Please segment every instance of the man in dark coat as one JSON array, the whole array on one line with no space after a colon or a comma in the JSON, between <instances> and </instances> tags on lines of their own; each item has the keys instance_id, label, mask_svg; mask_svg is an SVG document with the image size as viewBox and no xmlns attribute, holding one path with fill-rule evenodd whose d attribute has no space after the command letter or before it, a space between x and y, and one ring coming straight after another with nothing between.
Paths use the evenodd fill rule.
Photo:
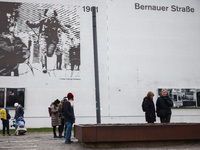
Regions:
<instances>
[{"instance_id":1,"label":"man in dark coat","mask_svg":"<svg viewBox=\"0 0 200 150\"><path fill-rule=\"evenodd\" d=\"M70 48L69 53L71 66L71 70L74 71L74 66L77 65L78 66L78 70L79 70L80 64L80 45L78 46L74 46Z\"/></svg>"},{"instance_id":2,"label":"man in dark coat","mask_svg":"<svg viewBox=\"0 0 200 150\"><path fill-rule=\"evenodd\" d=\"M15 113L15 117L14 118L16 122L15 123L15 130L17 130L18 119L21 117L23 118L24 116L24 111L22 107L22 106L17 103L15 103L14 106L16 108Z\"/></svg>"},{"instance_id":3,"label":"man in dark coat","mask_svg":"<svg viewBox=\"0 0 200 150\"><path fill-rule=\"evenodd\" d=\"M161 118L160 119L161 123L170 123L171 116L172 112L171 111L171 107L173 106L173 102L171 98L167 95L167 91L166 90L162 90L162 94L161 92L162 95L157 99L156 106L157 116Z\"/></svg>"},{"instance_id":4,"label":"man in dark coat","mask_svg":"<svg viewBox=\"0 0 200 150\"><path fill-rule=\"evenodd\" d=\"M75 66L77 66L77 71L81 70L80 69L80 44L76 44L74 40L76 39L71 39L72 43L72 45L69 51L69 56L71 67L71 78L73 75L73 73L75 69Z\"/></svg>"},{"instance_id":5,"label":"man in dark coat","mask_svg":"<svg viewBox=\"0 0 200 150\"><path fill-rule=\"evenodd\" d=\"M75 121L74 110L74 105L73 103L74 97L72 93L68 93L67 97L68 99L68 101L64 101L63 114L64 112L64 119L66 126L65 141L66 144L71 144L71 136L72 126Z\"/></svg>"},{"instance_id":6,"label":"man in dark coat","mask_svg":"<svg viewBox=\"0 0 200 150\"><path fill-rule=\"evenodd\" d=\"M143 110L145 113L145 118L147 123L154 123L156 120L155 110L155 106L153 100L154 94L152 92L148 92L147 96L143 99L143 102L142 106Z\"/></svg>"}]
</instances>

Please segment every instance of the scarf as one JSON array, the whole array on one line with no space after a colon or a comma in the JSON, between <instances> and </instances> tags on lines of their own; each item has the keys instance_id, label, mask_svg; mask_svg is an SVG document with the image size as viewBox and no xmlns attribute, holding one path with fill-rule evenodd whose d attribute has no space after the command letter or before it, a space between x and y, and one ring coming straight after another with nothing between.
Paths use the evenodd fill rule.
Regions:
<instances>
[{"instance_id":1,"label":"scarf","mask_svg":"<svg viewBox=\"0 0 200 150\"><path fill-rule=\"evenodd\" d=\"M74 104L73 100L68 100L70 103L72 108L73 106L74 108Z\"/></svg>"}]
</instances>

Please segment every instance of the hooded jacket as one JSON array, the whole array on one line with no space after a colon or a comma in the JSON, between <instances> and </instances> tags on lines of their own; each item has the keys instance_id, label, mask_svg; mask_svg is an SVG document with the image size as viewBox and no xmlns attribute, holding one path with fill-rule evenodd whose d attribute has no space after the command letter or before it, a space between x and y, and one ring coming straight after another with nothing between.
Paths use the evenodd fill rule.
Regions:
<instances>
[{"instance_id":1,"label":"hooded jacket","mask_svg":"<svg viewBox=\"0 0 200 150\"><path fill-rule=\"evenodd\" d=\"M155 106L153 100L147 97L145 97L143 101L143 108L145 112L145 117L147 122L155 122L156 120L155 110Z\"/></svg>"}]
</instances>

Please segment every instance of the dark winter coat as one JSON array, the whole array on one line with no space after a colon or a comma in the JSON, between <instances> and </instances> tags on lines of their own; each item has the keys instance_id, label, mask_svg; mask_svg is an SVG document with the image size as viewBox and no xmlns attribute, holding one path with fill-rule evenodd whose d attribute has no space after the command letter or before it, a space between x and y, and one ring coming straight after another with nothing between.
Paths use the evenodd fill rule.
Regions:
<instances>
[{"instance_id":1,"label":"dark winter coat","mask_svg":"<svg viewBox=\"0 0 200 150\"><path fill-rule=\"evenodd\" d=\"M51 107L51 119L52 127L55 126L60 126L61 124L61 117L59 116L61 116L59 112L59 107L54 104L51 104L50 109Z\"/></svg>"},{"instance_id":2,"label":"dark winter coat","mask_svg":"<svg viewBox=\"0 0 200 150\"><path fill-rule=\"evenodd\" d=\"M80 45L77 47L71 47L69 51L69 53L70 63L77 64L75 65L80 65Z\"/></svg>"},{"instance_id":3,"label":"dark winter coat","mask_svg":"<svg viewBox=\"0 0 200 150\"><path fill-rule=\"evenodd\" d=\"M147 122L151 122L152 123L156 121L155 108L155 106L153 100L147 97L146 96L143 100L143 104L141 105L143 105L143 109L145 112L145 117Z\"/></svg>"},{"instance_id":4,"label":"dark winter coat","mask_svg":"<svg viewBox=\"0 0 200 150\"><path fill-rule=\"evenodd\" d=\"M24 115L24 111L22 107L23 106L19 106L16 110L15 113L15 117L13 118L18 119L19 117L23 117Z\"/></svg>"},{"instance_id":5,"label":"dark winter coat","mask_svg":"<svg viewBox=\"0 0 200 150\"><path fill-rule=\"evenodd\" d=\"M171 98L169 96L165 96L165 97L162 96L158 98L156 103L156 107L157 111L156 109L158 117L166 117L166 116L171 114L172 113L171 110L172 105L173 107L173 102Z\"/></svg>"},{"instance_id":6,"label":"dark winter coat","mask_svg":"<svg viewBox=\"0 0 200 150\"><path fill-rule=\"evenodd\" d=\"M71 102L66 101L65 100L63 109L64 119L65 123L68 122L72 123L72 125L75 121L74 110L70 103Z\"/></svg>"}]
</instances>

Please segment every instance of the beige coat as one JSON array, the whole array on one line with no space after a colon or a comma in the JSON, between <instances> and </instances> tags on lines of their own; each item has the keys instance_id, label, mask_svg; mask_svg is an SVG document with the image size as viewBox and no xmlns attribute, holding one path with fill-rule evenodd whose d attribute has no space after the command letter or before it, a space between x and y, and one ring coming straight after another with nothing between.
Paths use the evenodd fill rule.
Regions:
<instances>
[{"instance_id":1,"label":"beige coat","mask_svg":"<svg viewBox=\"0 0 200 150\"><path fill-rule=\"evenodd\" d=\"M55 126L60 126L61 125L61 121L60 114L58 110L59 110L59 107L54 105L55 104L51 104L50 109L51 107L51 119L52 127Z\"/></svg>"}]
</instances>

